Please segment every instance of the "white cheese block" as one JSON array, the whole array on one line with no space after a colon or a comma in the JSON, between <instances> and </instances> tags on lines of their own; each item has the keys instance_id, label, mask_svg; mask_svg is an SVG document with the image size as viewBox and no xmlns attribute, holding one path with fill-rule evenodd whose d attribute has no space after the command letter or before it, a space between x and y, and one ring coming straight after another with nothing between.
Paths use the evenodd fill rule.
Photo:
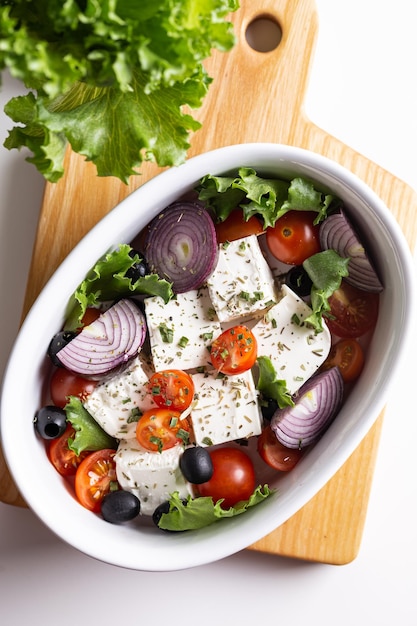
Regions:
<instances>
[{"instance_id":1,"label":"white cheese block","mask_svg":"<svg viewBox=\"0 0 417 626\"><path fill-rule=\"evenodd\" d=\"M195 399L190 416L196 443L201 446L214 445L250 437L261 433L262 427L262 418L258 403L258 393L255 387L252 374L250 370L241 374L227 377L218 377L217 372L209 372L192 374L193 381L195 386Z\"/></svg>"},{"instance_id":2,"label":"white cheese block","mask_svg":"<svg viewBox=\"0 0 417 626\"><path fill-rule=\"evenodd\" d=\"M128 367L120 373L104 381L98 385L84 402L84 407L108 434L118 439L129 439L135 437L136 427L138 416L146 410L156 406L146 386L151 372L149 366L138 356L132 360Z\"/></svg>"},{"instance_id":3,"label":"white cheese block","mask_svg":"<svg viewBox=\"0 0 417 626\"><path fill-rule=\"evenodd\" d=\"M178 491L181 498L185 499L188 495L192 495L191 485L186 481L179 467L180 459L184 449L181 444L160 452L150 452L141 447L137 441L132 439L120 441L118 449L115 456L117 480L122 488L135 494L141 502L141 513L145 515L151 515L157 506L167 500L173 492Z\"/></svg>"},{"instance_id":4,"label":"white cheese block","mask_svg":"<svg viewBox=\"0 0 417 626\"><path fill-rule=\"evenodd\" d=\"M158 371L172 367L185 370L207 365L209 358L208 348L212 342L213 338L221 333L221 328L206 287L180 294L165 304L162 298L158 296L150 297L145 299L145 307L153 362L155 370Z\"/></svg>"},{"instance_id":5,"label":"white cheese block","mask_svg":"<svg viewBox=\"0 0 417 626\"><path fill-rule=\"evenodd\" d=\"M247 237L220 245L218 262L214 271L206 281L211 299L218 316L220 322L228 322L259 313L278 300L273 275L261 251L256 234Z\"/></svg>"},{"instance_id":6,"label":"white cheese block","mask_svg":"<svg viewBox=\"0 0 417 626\"><path fill-rule=\"evenodd\" d=\"M257 352L258 356L266 356L270 358L279 379L285 380L287 388L290 394L294 394L307 379L311 377L325 360L331 347L331 335L323 320L323 332L315 334L314 330L303 324L303 320L312 313L311 308L289 288L285 284L282 288L283 297L278 304L274 305L252 329L256 339L258 348Z\"/></svg>"}]
</instances>

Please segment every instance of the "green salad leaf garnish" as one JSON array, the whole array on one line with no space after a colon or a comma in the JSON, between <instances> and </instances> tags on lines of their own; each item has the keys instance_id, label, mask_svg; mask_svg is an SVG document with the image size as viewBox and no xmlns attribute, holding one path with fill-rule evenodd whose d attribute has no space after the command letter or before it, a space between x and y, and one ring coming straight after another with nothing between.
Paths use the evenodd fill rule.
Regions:
<instances>
[{"instance_id":1,"label":"green salad leaf garnish","mask_svg":"<svg viewBox=\"0 0 417 626\"><path fill-rule=\"evenodd\" d=\"M224 221L238 205L243 209L244 218L248 220L252 215L256 215L262 219L265 228L274 226L277 220L290 210L312 211L317 213L315 223L320 223L327 215L328 211L339 205L339 200L331 194L325 194L315 188L312 182L298 176L290 181L285 180L264 178L258 175L254 169L243 167L238 170L238 175L234 177L227 177L208 175L202 178L197 188L199 199L203 201L215 211L216 217L219 222Z\"/></svg>"},{"instance_id":2,"label":"green salad leaf garnish","mask_svg":"<svg viewBox=\"0 0 417 626\"><path fill-rule=\"evenodd\" d=\"M93 451L108 448L117 449L118 442L104 431L84 407L80 399L75 396L70 396L68 402L65 407L67 421L71 423L75 431L75 435L74 439L68 439L68 446L78 457L84 450Z\"/></svg>"},{"instance_id":3,"label":"green salad leaf garnish","mask_svg":"<svg viewBox=\"0 0 417 626\"><path fill-rule=\"evenodd\" d=\"M311 291L311 303L312 311L311 315L305 318L304 322L312 326L316 332L322 331L322 316L328 314L330 310L329 298L340 286L343 277L349 276L348 270L349 258L342 258L334 249L329 249L313 255L304 261L303 266L310 278L313 284Z\"/></svg>"},{"instance_id":4,"label":"green salad leaf garnish","mask_svg":"<svg viewBox=\"0 0 417 626\"><path fill-rule=\"evenodd\" d=\"M82 318L87 308L96 306L101 302L111 301L117 298L128 297L135 295L158 295L166 302L170 300L173 295L171 283L155 274L147 274L134 281L126 275L126 271L142 260L137 254L132 254L132 248L127 244L121 244L117 249L108 253L96 263L72 295L68 307L68 314L66 320L66 329L74 329L79 327Z\"/></svg>"},{"instance_id":5,"label":"green salad leaf garnish","mask_svg":"<svg viewBox=\"0 0 417 626\"><path fill-rule=\"evenodd\" d=\"M180 497L178 492L174 492L170 497L170 507L169 512L162 515L158 525L162 529L172 531L178 531L193 530L205 527L214 523L221 519L235 516L245 512L250 508L262 502L274 492L266 485L257 487L249 499L238 503L234 506L227 509L221 507L222 499L216 502L210 497L200 497L193 499L190 495L185 502Z\"/></svg>"},{"instance_id":6,"label":"green salad leaf garnish","mask_svg":"<svg viewBox=\"0 0 417 626\"><path fill-rule=\"evenodd\" d=\"M290 394L287 388L286 381L278 378L277 373L270 358L266 356L258 356L257 361L259 372L259 378L256 386L259 392L266 398L275 400L280 408L283 408L287 406L294 406L294 403Z\"/></svg>"}]
</instances>

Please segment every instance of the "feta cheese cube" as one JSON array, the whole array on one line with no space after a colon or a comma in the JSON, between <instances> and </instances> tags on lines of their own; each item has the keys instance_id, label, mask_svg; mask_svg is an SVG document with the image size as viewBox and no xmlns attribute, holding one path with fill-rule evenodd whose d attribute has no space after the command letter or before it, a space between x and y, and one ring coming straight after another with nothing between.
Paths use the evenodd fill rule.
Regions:
<instances>
[{"instance_id":1,"label":"feta cheese cube","mask_svg":"<svg viewBox=\"0 0 417 626\"><path fill-rule=\"evenodd\" d=\"M209 361L209 354L208 350L213 338L220 334L221 328L206 287L180 294L165 304L162 298L158 296L150 297L145 299L145 308L148 326L153 363L156 371L166 369L175 364L175 368L185 370L207 365Z\"/></svg>"},{"instance_id":2,"label":"feta cheese cube","mask_svg":"<svg viewBox=\"0 0 417 626\"><path fill-rule=\"evenodd\" d=\"M258 356L266 356L270 358L279 379L285 380L287 388L290 394L294 394L307 379L311 377L325 360L331 347L331 335L323 320L323 331L315 334L314 330L303 324L303 320L311 314L311 308L288 287L283 285L282 290L283 298L267 312L263 318L251 329L257 341L258 348L257 352Z\"/></svg>"},{"instance_id":3,"label":"feta cheese cube","mask_svg":"<svg viewBox=\"0 0 417 626\"><path fill-rule=\"evenodd\" d=\"M83 403L85 408L108 434L118 439L129 439L135 437L136 427L138 415L146 410L156 406L151 395L147 390L146 385L151 374L151 370L139 355L133 359L126 369L112 377L98 384L93 391Z\"/></svg>"},{"instance_id":4,"label":"feta cheese cube","mask_svg":"<svg viewBox=\"0 0 417 626\"><path fill-rule=\"evenodd\" d=\"M219 377L216 371L192 374L193 381L195 386L195 399L190 416L196 443L201 446L214 445L261 434L262 427L262 418L258 402L258 393L255 386L251 371L249 370L241 374L227 377Z\"/></svg>"},{"instance_id":5,"label":"feta cheese cube","mask_svg":"<svg viewBox=\"0 0 417 626\"><path fill-rule=\"evenodd\" d=\"M206 280L211 300L219 318L220 322L228 322L263 311L266 307L277 301L277 294L273 275L261 251L256 234L220 245L218 262L214 271Z\"/></svg>"},{"instance_id":6,"label":"feta cheese cube","mask_svg":"<svg viewBox=\"0 0 417 626\"><path fill-rule=\"evenodd\" d=\"M188 495L192 495L192 487L185 479L179 467L180 459L184 449L182 445L175 446L160 453L148 451L141 447L135 439L120 441L115 457L117 479L122 489L132 492L137 496L141 504L141 513L145 515L151 515L157 506L168 499L173 492L178 491L181 498L185 499Z\"/></svg>"}]
</instances>

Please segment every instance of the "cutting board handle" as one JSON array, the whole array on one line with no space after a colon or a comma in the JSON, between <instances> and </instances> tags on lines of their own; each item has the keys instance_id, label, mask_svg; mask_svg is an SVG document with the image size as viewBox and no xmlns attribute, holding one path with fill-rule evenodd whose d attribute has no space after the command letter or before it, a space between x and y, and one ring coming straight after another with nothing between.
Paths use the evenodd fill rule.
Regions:
<instances>
[{"instance_id":1,"label":"cutting board handle","mask_svg":"<svg viewBox=\"0 0 417 626\"><path fill-rule=\"evenodd\" d=\"M203 130L196 132L193 138L190 156L218 147L234 143L267 141L289 143L295 128L299 125L303 128L308 122L304 114L303 105L318 32L318 17L314 0L261 0L241 2L241 8L232 16L237 42L233 50L226 54L214 54L206 63L207 72L215 78L203 107L194 115L204 123ZM262 17L279 25L282 34L280 44L274 49L265 53L256 50L248 43L247 32L251 25Z\"/></svg>"}]
</instances>

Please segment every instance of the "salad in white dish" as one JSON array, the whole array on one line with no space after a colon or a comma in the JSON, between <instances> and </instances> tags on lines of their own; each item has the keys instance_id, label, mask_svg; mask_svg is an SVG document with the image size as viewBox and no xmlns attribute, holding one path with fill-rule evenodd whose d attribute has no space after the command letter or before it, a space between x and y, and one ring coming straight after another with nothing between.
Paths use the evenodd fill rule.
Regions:
<instances>
[{"instance_id":1,"label":"salad in white dish","mask_svg":"<svg viewBox=\"0 0 417 626\"><path fill-rule=\"evenodd\" d=\"M34 418L36 432L43 438L52 464L71 486L80 504L112 523L152 519L160 529L172 531L197 529L223 518L241 514L271 494L265 476L290 471L335 419L344 398L361 373L366 356L366 348L377 320L379 295L383 288L360 237L337 198L317 190L311 182L299 177L290 181L263 178L250 168L242 168L232 177L205 176L200 182L192 199L180 199L159 213L135 239L135 248L123 243L98 261L72 296L65 328L52 338L47 352L53 364L48 396Z\"/></svg>"}]
</instances>

